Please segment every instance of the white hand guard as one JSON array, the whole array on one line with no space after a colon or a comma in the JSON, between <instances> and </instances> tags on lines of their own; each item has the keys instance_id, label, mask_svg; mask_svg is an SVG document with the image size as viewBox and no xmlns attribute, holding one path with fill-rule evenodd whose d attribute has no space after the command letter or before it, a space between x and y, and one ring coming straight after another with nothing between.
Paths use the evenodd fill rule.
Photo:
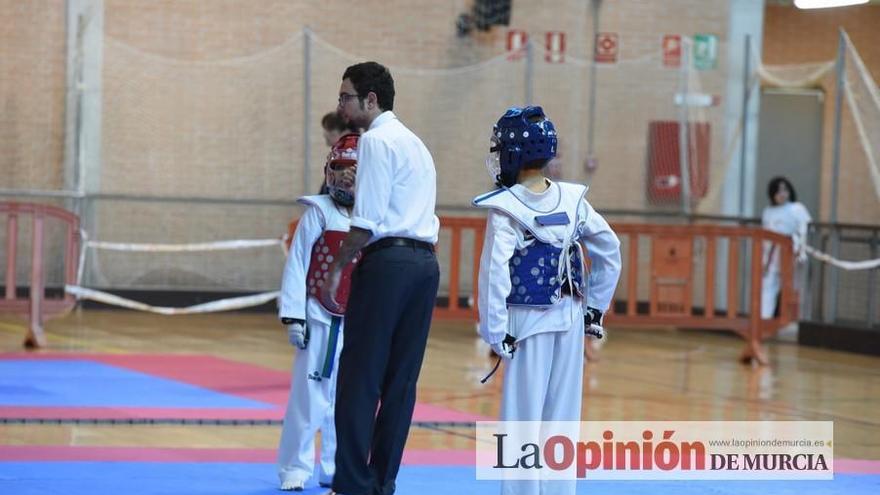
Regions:
<instances>
[{"instance_id":1,"label":"white hand guard","mask_svg":"<svg viewBox=\"0 0 880 495\"><path fill-rule=\"evenodd\" d=\"M305 323L304 321L298 320L293 323L287 325L288 336L290 344L301 349L306 349L309 340Z\"/></svg>"},{"instance_id":2,"label":"white hand guard","mask_svg":"<svg viewBox=\"0 0 880 495\"><path fill-rule=\"evenodd\" d=\"M602 324L603 318L603 312L593 307L588 307L585 312L584 317L584 331L585 335L589 335L597 339L603 339L606 334Z\"/></svg>"},{"instance_id":3,"label":"white hand guard","mask_svg":"<svg viewBox=\"0 0 880 495\"><path fill-rule=\"evenodd\" d=\"M504 340L490 345L495 354L502 358L502 359L511 360L516 349L516 339L508 333Z\"/></svg>"}]
</instances>

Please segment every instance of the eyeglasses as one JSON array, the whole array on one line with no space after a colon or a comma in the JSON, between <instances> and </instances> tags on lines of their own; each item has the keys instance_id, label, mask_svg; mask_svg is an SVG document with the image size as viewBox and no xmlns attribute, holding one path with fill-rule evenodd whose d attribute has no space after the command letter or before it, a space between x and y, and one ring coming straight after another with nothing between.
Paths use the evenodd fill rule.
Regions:
<instances>
[{"instance_id":1,"label":"eyeglasses","mask_svg":"<svg viewBox=\"0 0 880 495\"><path fill-rule=\"evenodd\" d=\"M338 100L338 105L342 105L350 98L359 98L359 94L340 93Z\"/></svg>"}]
</instances>

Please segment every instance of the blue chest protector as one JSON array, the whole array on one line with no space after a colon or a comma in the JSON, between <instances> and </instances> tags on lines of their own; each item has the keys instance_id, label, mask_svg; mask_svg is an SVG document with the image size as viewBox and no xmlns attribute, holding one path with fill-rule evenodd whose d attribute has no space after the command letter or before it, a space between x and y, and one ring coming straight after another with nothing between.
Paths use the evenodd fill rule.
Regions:
<instances>
[{"instance_id":1,"label":"blue chest protector","mask_svg":"<svg viewBox=\"0 0 880 495\"><path fill-rule=\"evenodd\" d=\"M507 300L508 305L521 306L546 306L554 304L560 299L562 287L570 282L575 294L582 296L583 272L580 251L574 246L570 247L564 258L562 248L536 240L532 245L516 251L509 263L509 268L512 288ZM570 272L567 271L566 264L570 267Z\"/></svg>"},{"instance_id":2,"label":"blue chest protector","mask_svg":"<svg viewBox=\"0 0 880 495\"><path fill-rule=\"evenodd\" d=\"M561 200L551 212L537 212L520 200L510 190L502 189L480 196L473 201L476 206L500 210L512 217L523 228L527 245L515 251L509 262L511 289L506 301L508 306L546 307L555 304L562 298L563 286L569 287L569 293L580 297L584 296L583 250L577 239L579 225L586 220L580 217L580 205L586 191L586 186L556 182Z\"/></svg>"}]
</instances>

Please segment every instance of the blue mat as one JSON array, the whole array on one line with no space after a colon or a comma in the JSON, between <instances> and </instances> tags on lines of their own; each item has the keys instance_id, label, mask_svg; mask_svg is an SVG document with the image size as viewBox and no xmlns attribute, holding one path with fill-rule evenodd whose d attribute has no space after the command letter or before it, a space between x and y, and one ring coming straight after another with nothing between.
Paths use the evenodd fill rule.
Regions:
<instances>
[{"instance_id":1,"label":"blue mat","mask_svg":"<svg viewBox=\"0 0 880 495\"><path fill-rule=\"evenodd\" d=\"M274 468L272 464L235 463L143 463L121 462L0 462L0 494L39 495L53 494L78 495L279 495ZM583 481L578 484L578 494L591 495L613 494L617 495L668 494L700 495L704 494L729 495L817 495L821 494L872 495L880 493L880 475L837 475L833 481L777 481L745 481L613 482ZM498 494L498 482L475 481L473 467L405 466L399 474L397 495ZM314 486L301 493L305 495L323 494L326 490Z\"/></svg>"},{"instance_id":2,"label":"blue mat","mask_svg":"<svg viewBox=\"0 0 880 495\"><path fill-rule=\"evenodd\" d=\"M0 360L0 406L50 407L54 406L87 407L243 408L248 409L269 409L276 406L269 404L221 393L193 385L91 361L58 359L54 360Z\"/></svg>"}]
</instances>

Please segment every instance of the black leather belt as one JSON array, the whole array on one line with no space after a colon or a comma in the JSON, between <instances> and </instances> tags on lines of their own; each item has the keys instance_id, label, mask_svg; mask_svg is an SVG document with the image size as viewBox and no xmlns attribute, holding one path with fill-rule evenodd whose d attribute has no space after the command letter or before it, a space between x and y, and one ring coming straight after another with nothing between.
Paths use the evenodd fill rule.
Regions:
<instances>
[{"instance_id":1,"label":"black leather belt","mask_svg":"<svg viewBox=\"0 0 880 495\"><path fill-rule=\"evenodd\" d=\"M366 255L379 250L390 247L408 247L426 250L434 253L434 245L430 243L409 238L399 237L385 237L369 245L362 249L362 254Z\"/></svg>"}]
</instances>

